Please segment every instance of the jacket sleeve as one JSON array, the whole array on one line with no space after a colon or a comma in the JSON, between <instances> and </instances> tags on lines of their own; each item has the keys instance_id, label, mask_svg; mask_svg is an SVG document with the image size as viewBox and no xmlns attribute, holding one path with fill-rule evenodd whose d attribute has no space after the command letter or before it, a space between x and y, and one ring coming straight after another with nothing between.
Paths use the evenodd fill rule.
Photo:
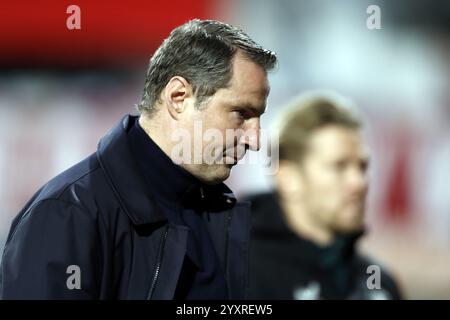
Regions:
<instances>
[{"instance_id":1,"label":"jacket sleeve","mask_svg":"<svg viewBox=\"0 0 450 320\"><path fill-rule=\"evenodd\" d=\"M30 208L11 229L3 254L1 269L0 286L0 298L5 299L94 299L98 297L101 263L97 224L97 219L94 215L78 205L55 199L48 199L39 202Z\"/></svg>"}]
</instances>

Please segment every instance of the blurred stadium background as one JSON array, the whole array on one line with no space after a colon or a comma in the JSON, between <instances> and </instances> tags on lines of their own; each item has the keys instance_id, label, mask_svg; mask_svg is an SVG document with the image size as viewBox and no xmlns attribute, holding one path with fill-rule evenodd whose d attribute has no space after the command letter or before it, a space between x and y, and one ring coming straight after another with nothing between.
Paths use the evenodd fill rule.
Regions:
<instances>
[{"instance_id":1,"label":"blurred stadium background","mask_svg":"<svg viewBox=\"0 0 450 320\"><path fill-rule=\"evenodd\" d=\"M366 117L368 128L368 141L372 150L371 187L367 217L369 232L361 243L361 250L377 258L393 271L408 299L450 299L450 2L446 1L284 0L249 0L143 1L42 0L38 1L3 1L0 5L0 249L3 248L12 219L37 189L50 178L95 151L99 138L126 113L133 113L142 91L144 75L150 56L172 28L193 18L210 18L222 20L241 27L264 46L277 52L280 60L279 69L270 75L272 87L268 113L263 116L262 127L268 127L283 105L301 92L320 89L336 91L353 99ZM270 188L270 179L261 166L245 164L235 168L228 182L238 196ZM76 3L81 9L81 30L67 30L66 25L66 7ZM382 30L367 30L367 7L372 4L380 5Z\"/></svg>"}]
</instances>

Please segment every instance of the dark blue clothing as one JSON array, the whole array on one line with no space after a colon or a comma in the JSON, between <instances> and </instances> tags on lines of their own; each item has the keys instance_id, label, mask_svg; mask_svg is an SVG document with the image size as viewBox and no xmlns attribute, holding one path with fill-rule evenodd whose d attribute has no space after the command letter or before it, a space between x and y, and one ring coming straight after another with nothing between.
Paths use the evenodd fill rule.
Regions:
<instances>
[{"instance_id":1,"label":"dark blue clothing","mask_svg":"<svg viewBox=\"0 0 450 320\"><path fill-rule=\"evenodd\" d=\"M161 181L150 183L144 176L131 150L128 134L135 121L135 117L126 116L100 140L97 152L55 177L38 190L14 219L4 249L0 275L0 298L7 299L173 299L183 295L177 292L183 282L185 271L190 271L183 266L187 250L190 246L189 235L196 227L168 221L161 196L155 189L163 190ZM245 299L248 291L248 246L250 222L249 203L236 203L230 190L223 184L204 191L204 202L208 210L198 211L202 224L207 230L221 269L224 273L230 299ZM165 172L166 179L171 179L171 172ZM190 298L191 289L184 295Z\"/></svg>"},{"instance_id":2,"label":"dark blue clothing","mask_svg":"<svg viewBox=\"0 0 450 320\"><path fill-rule=\"evenodd\" d=\"M400 292L394 280L386 268L382 267L380 277L380 287L374 290L368 289L367 282L371 274L367 272L369 265L379 265L377 262L362 255L355 248L356 242L363 233L359 232L343 235L338 235L333 243L328 246L321 247L291 230L285 220L279 197L276 192L252 195L249 199L252 203L252 224L250 264L250 289L249 298L254 299L359 299L401 299ZM278 277L268 277L267 274L274 274Z\"/></svg>"},{"instance_id":3,"label":"dark blue clothing","mask_svg":"<svg viewBox=\"0 0 450 320\"><path fill-rule=\"evenodd\" d=\"M145 178L149 188L154 195L157 203L161 206L169 223L175 225L185 225L189 229L187 242L186 255L182 271L175 295L175 299L227 299L228 295L225 277L208 231L200 214L209 212L204 200L204 190L209 188L171 160L146 133L135 118L135 123L131 128L128 134L131 150L138 163L139 167ZM215 189L210 192L220 192Z\"/></svg>"}]
</instances>

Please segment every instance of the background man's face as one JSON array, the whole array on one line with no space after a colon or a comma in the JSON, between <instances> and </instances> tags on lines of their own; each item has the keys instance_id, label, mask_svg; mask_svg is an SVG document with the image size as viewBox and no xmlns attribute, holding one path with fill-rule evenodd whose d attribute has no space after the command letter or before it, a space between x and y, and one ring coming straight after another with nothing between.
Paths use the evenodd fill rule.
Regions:
<instances>
[{"instance_id":1,"label":"background man's face","mask_svg":"<svg viewBox=\"0 0 450 320\"><path fill-rule=\"evenodd\" d=\"M338 126L327 126L312 133L309 143L309 148L302 163L301 170L303 197L308 212L317 223L328 229L341 233L346 233L361 230L363 226L363 218L368 185L366 170L368 164L368 160L360 133L356 130Z\"/></svg>"},{"instance_id":2,"label":"background man's face","mask_svg":"<svg viewBox=\"0 0 450 320\"><path fill-rule=\"evenodd\" d=\"M214 129L222 134L223 141L201 139L201 143L192 143L193 153L214 149L219 150L214 155L215 163L189 164L182 164L183 167L205 183L214 184L222 182L229 177L231 169L245 154L247 149L260 150L260 117L265 110L267 97L269 92L269 86L266 72L259 66L237 53L233 63L233 75L229 87L220 89L211 97L206 99L200 109L193 109L192 120L189 132L194 133L194 122L201 123L203 133L210 129ZM226 139L227 130L235 130L236 139Z\"/></svg>"}]
</instances>

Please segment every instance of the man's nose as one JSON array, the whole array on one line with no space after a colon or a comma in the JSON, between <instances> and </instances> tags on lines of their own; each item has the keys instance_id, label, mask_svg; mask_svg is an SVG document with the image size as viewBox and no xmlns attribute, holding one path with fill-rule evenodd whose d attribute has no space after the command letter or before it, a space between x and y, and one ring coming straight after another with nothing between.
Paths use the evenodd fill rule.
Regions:
<instances>
[{"instance_id":1,"label":"man's nose","mask_svg":"<svg viewBox=\"0 0 450 320\"><path fill-rule=\"evenodd\" d=\"M253 151L257 151L260 150L261 145L260 144L260 122L259 118L251 121L245 131L244 136L243 134L244 143L248 148L249 149Z\"/></svg>"},{"instance_id":2,"label":"man's nose","mask_svg":"<svg viewBox=\"0 0 450 320\"><path fill-rule=\"evenodd\" d=\"M353 193L364 194L367 192L368 186L368 175L364 172L358 169L354 169L353 171L352 169L349 177L351 189Z\"/></svg>"}]
</instances>

